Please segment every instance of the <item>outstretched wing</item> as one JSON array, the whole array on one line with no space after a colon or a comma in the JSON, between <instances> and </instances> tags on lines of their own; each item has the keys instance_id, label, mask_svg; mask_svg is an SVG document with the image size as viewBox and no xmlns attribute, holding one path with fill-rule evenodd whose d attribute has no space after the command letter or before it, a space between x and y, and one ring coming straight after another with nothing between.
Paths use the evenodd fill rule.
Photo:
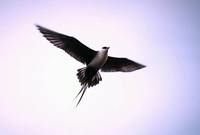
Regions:
<instances>
[{"instance_id":1,"label":"outstretched wing","mask_svg":"<svg viewBox=\"0 0 200 135\"><path fill-rule=\"evenodd\" d=\"M126 58L121 58L111 57L109 56L106 62L102 68L101 71L106 72L115 72L119 71L124 72L129 72L137 70L146 67L143 65L133 61Z\"/></svg>"},{"instance_id":2,"label":"outstretched wing","mask_svg":"<svg viewBox=\"0 0 200 135\"><path fill-rule=\"evenodd\" d=\"M74 58L84 64L86 63L87 64L91 61L96 54L97 52L89 48L76 39L77 38L72 37L59 33L56 32L48 29L44 27L37 25L36 26L46 39L50 41L53 45L61 49L62 49Z\"/></svg>"}]
</instances>

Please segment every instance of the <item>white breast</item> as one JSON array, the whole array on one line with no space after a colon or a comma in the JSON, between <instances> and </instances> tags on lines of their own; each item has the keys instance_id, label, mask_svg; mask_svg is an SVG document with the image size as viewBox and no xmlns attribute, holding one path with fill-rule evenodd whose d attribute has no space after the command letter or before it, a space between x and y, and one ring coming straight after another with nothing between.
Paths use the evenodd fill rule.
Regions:
<instances>
[{"instance_id":1,"label":"white breast","mask_svg":"<svg viewBox=\"0 0 200 135\"><path fill-rule=\"evenodd\" d=\"M104 49L102 49L102 50L97 53L97 54L93 59L88 65L89 66L99 69L103 66L107 59L108 55L107 56L108 50Z\"/></svg>"}]
</instances>

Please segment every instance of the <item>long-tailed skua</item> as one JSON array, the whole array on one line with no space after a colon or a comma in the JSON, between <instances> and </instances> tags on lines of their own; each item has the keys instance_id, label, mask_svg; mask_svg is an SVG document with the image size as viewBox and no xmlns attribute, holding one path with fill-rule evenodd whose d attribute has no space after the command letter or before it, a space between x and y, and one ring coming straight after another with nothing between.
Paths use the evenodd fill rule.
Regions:
<instances>
[{"instance_id":1,"label":"long-tailed skua","mask_svg":"<svg viewBox=\"0 0 200 135\"><path fill-rule=\"evenodd\" d=\"M77 76L82 87L76 97L77 97L81 94L77 104L77 107L80 102L87 88L97 85L102 79L101 74L100 76L99 69L103 72L119 72L117 71L124 72L129 72L137 70L146 67L143 65L126 58L120 58L109 56L108 57L108 53L109 47L102 47L101 51L96 51L88 47L75 38L70 36L65 35L51 30L41 26L37 25L36 26L46 39L52 43L55 46L63 50L71 56L80 62L86 65L86 66L77 70L78 71Z\"/></svg>"}]
</instances>

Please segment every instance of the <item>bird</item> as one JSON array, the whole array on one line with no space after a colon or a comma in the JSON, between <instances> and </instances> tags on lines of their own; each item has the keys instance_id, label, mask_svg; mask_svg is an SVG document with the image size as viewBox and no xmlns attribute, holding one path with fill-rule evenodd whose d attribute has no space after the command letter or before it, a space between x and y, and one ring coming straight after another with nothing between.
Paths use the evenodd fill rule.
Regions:
<instances>
[{"instance_id":1,"label":"bird","mask_svg":"<svg viewBox=\"0 0 200 135\"><path fill-rule=\"evenodd\" d=\"M79 81L81 85L81 88L75 98L77 98L80 94L80 97L76 105L77 107L85 94L86 89L94 86L98 84L102 79L101 75L100 75L99 71L106 72L130 72L147 67L144 65L139 63L123 57L124 58L118 57L108 56L108 51L110 47L104 46L103 46L101 50L97 51L90 48L85 45L79 41L79 40L72 36L65 35L49 29L40 25L36 24L37 29L41 32L46 39L55 46L63 50L78 61L85 65L85 66L77 70L78 71L77 76Z\"/></svg>"}]
</instances>

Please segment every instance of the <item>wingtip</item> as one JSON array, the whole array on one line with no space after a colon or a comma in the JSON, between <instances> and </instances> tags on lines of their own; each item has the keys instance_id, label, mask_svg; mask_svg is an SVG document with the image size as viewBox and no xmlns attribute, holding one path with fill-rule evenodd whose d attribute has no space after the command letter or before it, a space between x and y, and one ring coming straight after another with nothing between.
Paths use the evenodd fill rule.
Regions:
<instances>
[{"instance_id":1,"label":"wingtip","mask_svg":"<svg viewBox=\"0 0 200 135\"><path fill-rule=\"evenodd\" d=\"M38 24L33 24L37 27L40 27L40 25Z\"/></svg>"},{"instance_id":2,"label":"wingtip","mask_svg":"<svg viewBox=\"0 0 200 135\"><path fill-rule=\"evenodd\" d=\"M34 24L35 26L35 28L36 26L38 30L39 29L43 27L38 24Z\"/></svg>"},{"instance_id":3,"label":"wingtip","mask_svg":"<svg viewBox=\"0 0 200 135\"><path fill-rule=\"evenodd\" d=\"M45 29L44 27L38 24L34 24L35 26L35 28L36 26L38 30Z\"/></svg>"},{"instance_id":4,"label":"wingtip","mask_svg":"<svg viewBox=\"0 0 200 135\"><path fill-rule=\"evenodd\" d=\"M136 70L142 69L146 67L146 65L139 64Z\"/></svg>"},{"instance_id":5,"label":"wingtip","mask_svg":"<svg viewBox=\"0 0 200 135\"><path fill-rule=\"evenodd\" d=\"M141 69L146 67L148 66L144 65L141 64L139 68Z\"/></svg>"}]
</instances>

